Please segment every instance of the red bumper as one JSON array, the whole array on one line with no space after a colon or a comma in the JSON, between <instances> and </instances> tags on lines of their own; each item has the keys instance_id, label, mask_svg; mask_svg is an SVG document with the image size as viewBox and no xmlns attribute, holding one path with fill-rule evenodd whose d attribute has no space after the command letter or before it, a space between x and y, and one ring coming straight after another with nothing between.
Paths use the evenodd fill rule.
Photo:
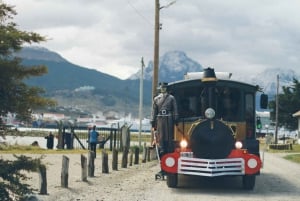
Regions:
<instances>
[{"instance_id":1,"label":"red bumper","mask_svg":"<svg viewBox=\"0 0 300 201\"><path fill-rule=\"evenodd\" d=\"M250 175L259 173L262 163L259 157L253 154L249 154L246 150L233 150L228 157L224 159L210 159L194 158L192 152L179 152L169 153L163 156L161 160L161 166L164 171L170 173L175 173L191 175L207 176L209 177L231 175Z\"/></svg>"}]
</instances>

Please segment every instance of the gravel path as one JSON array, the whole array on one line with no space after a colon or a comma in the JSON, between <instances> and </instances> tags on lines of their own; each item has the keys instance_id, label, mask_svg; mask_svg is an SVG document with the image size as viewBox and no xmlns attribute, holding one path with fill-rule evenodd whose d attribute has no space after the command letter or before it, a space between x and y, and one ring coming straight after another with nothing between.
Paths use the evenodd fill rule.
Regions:
<instances>
[{"instance_id":1,"label":"gravel path","mask_svg":"<svg viewBox=\"0 0 300 201\"><path fill-rule=\"evenodd\" d=\"M47 163L47 169L48 195L38 195L39 199L45 201L129 201L141 201L145 200L150 201L180 201L185 200L228 201L300 201L300 165L288 161L282 158L282 154L275 154L265 153L264 166L261 172L261 175L256 178L256 185L254 191L246 191L242 189L242 182L240 177L220 178L214 178L210 179L184 176L180 176L179 187L175 189L168 188L165 181L155 180L154 175L160 169L156 161L142 163L138 165L128 166L128 168L121 168L117 171L110 170L110 174L102 174L101 162L101 157L97 157L95 164L95 177L89 177L87 182L80 181L81 175L80 155L71 154L66 156L70 158L69 183L69 188L64 188L60 187L60 176L62 159L62 155L57 154L47 155L43 161ZM37 174L33 173L30 183L38 189L39 179ZM1 155L5 158L13 157L10 155ZM31 155L31 157L38 157L38 155Z\"/></svg>"}]
</instances>

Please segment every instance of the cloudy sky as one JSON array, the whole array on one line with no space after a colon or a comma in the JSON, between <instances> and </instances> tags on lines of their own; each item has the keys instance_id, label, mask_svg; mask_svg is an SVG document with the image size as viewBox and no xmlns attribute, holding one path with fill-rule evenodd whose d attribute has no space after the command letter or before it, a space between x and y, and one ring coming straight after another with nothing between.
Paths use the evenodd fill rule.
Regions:
<instances>
[{"instance_id":1,"label":"cloudy sky","mask_svg":"<svg viewBox=\"0 0 300 201\"><path fill-rule=\"evenodd\" d=\"M212 66L218 71L227 71L236 74L249 74L253 72L260 72L267 68L290 68L300 73L300 0L177 0L176 3L167 8L160 9L160 20L162 27L160 34L160 55L173 50L182 50L191 58L205 67ZM20 29L39 33L50 39L40 45L58 53L71 62L125 79L139 69L141 57L143 56L146 64L153 59L154 43L154 20L155 0L1 0L14 6L18 13L15 19ZM160 0L161 7L167 5L173 0Z\"/></svg>"}]
</instances>

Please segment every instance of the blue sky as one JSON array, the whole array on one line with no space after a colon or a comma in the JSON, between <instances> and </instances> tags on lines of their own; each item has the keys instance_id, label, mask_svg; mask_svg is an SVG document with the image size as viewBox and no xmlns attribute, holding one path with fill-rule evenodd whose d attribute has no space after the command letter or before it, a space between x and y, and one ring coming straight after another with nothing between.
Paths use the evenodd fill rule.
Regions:
<instances>
[{"instance_id":1,"label":"blue sky","mask_svg":"<svg viewBox=\"0 0 300 201\"><path fill-rule=\"evenodd\" d=\"M236 74L249 74L255 72L259 73L267 68L289 68L299 73L300 59L300 0L294 0L200 0L177 0L175 4L160 10L160 20L162 27L160 34L160 56L167 51L182 50L191 58L205 67L209 66L213 67L218 71L227 71ZM40 45L58 53L72 63L94 69L124 79L139 70L141 58L143 56L146 64L153 59L154 43L154 10L155 0L21 0L3 0L3 2L13 5L18 13L15 19L21 30L35 31L50 39ZM160 6L166 5L172 1L160 0Z\"/></svg>"}]
</instances>

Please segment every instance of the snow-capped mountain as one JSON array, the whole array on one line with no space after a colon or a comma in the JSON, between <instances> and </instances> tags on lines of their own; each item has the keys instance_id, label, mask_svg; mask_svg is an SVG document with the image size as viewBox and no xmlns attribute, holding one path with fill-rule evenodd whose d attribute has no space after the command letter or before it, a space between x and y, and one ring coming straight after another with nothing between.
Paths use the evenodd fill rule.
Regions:
<instances>
[{"instance_id":1,"label":"snow-capped mountain","mask_svg":"<svg viewBox=\"0 0 300 201\"><path fill-rule=\"evenodd\" d=\"M178 80L183 79L183 75L187 72L193 72L202 71L202 68L203 69L201 65L195 61L189 58L184 52L180 51L171 51L166 53L160 58L160 62L159 70L158 75L159 73L159 79L158 77L159 82L169 82ZM144 74L144 79L147 80L151 81L152 80L153 72L153 63L151 60L146 68L145 67ZM141 70L139 70L139 71L128 78L128 79L135 80L140 78Z\"/></svg>"},{"instance_id":2,"label":"snow-capped mountain","mask_svg":"<svg viewBox=\"0 0 300 201\"><path fill-rule=\"evenodd\" d=\"M171 51L166 53L160 58L159 77L159 81L170 82L182 79L184 74L187 72L198 72L203 70L202 65L193 60L187 56L184 52L180 51ZM263 71L253 75L252 77L240 75L235 75L234 78L235 80L240 81L247 82L251 84L258 85L262 88L263 92L272 95L276 94L277 86L277 75L279 75L279 91L281 92L282 86L287 86L292 84L293 78L300 79L300 75L296 74L294 70L283 68L271 68ZM153 63L151 60L148 65L144 71L144 79L150 81L152 80L153 72ZM140 71L137 72L127 79L133 80L140 79Z\"/></svg>"},{"instance_id":3,"label":"snow-capped mountain","mask_svg":"<svg viewBox=\"0 0 300 201\"><path fill-rule=\"evenodd\" d=\"M293 84L293 79L299 79L300 77L300 76L296 74L294 70L289 69L277 68L273 68L271 69L267 69L260 73L259 73L254 77L250 80L249 79L250 83L259 85L263 90L265 93L270 94L276 94L277 86L277 74L279 77L279 92L281 92L282 85L283 86L288 86Z\"/></svg>"}]
</instances>

